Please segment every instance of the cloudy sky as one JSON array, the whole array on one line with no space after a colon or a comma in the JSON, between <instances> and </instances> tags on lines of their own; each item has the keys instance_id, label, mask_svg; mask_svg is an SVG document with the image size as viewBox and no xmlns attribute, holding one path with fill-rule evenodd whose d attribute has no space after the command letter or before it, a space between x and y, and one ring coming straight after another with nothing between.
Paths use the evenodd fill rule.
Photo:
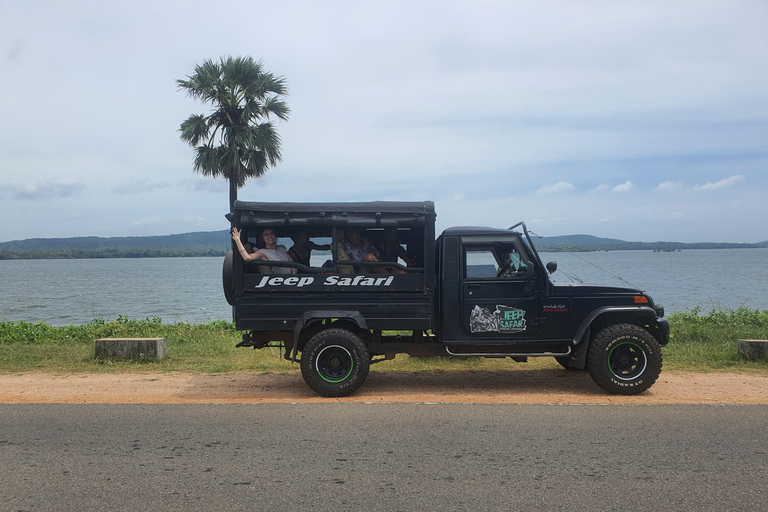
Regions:
<instances>
[{"instance_id":1,"label":"cloudy sky","mask_svg":"<svg viewBox=\"0 0 768 512\"><path fill-rule=\"evenodd\" d=\"M178 125L191 114L208 110L178 91L174 81L192 73L196 63L226 55L251 55L289 83L290 121L277 124L283 143L284 162L240 191L240 199L270 201L434 200L440 229L461 224L507 227L523 219L537 234L552 235L583 233L635 241L655 240L756 242L768 237L768 1L499 1L316 2L68 1L2 0L3 29L0 33L0 241L40 237L156 235L227 228L228 183L193 174L191 149L179 140Z\"/></svg>"}]
</instances>

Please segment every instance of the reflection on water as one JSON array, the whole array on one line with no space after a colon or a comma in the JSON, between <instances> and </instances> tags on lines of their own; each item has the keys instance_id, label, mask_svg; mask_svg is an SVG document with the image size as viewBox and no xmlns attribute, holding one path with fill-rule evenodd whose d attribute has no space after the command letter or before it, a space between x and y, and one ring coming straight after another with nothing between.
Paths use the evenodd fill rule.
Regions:
<instances>
[{"instance_id":1,"label":"reflection on water","mask_svg":"<svg viewBox=\"0 0 768 512\"><path fill-rule=\"evenodd\" d=\"M0 261L0 320L43 321L54 325L81 324L96 318L115 319L120 315L135 318L159 317L165 322L202 322L219 319L231 319L231 309L223 297L221 278L222 258L149 258L141 259L40 260ZM587 282L624 285L615 275L646 291L669 312L682 311L698 306L706 311L714 308L735 309L743 305L755 309L768 309L768 249L713 249L663 253L648 251L619 251L588 253L542 253L542 261L558 261L558 271L552 276L556 282L570 282L568 274Z\"/></svg>"}]
</instances>

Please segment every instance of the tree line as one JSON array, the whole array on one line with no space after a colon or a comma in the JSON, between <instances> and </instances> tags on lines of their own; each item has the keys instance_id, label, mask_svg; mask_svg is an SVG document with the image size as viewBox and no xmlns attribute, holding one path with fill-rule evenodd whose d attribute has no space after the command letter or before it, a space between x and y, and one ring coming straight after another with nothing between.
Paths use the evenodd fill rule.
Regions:
<instances>
[{"instance_id":1,"label":"tree line","mask_svg":"<svg viewBox=\"0 0 768 512\"><path fill-rule=\"evenodd\" d=\"M93 259L116 258L160 258L183 257L220 257L226 255L226 249L187 249L161 250L139 249L134 250L128 249L82 250L66 249L62 250L0 251L0 260L45 259Z\"/></svg>"}]
</instances>

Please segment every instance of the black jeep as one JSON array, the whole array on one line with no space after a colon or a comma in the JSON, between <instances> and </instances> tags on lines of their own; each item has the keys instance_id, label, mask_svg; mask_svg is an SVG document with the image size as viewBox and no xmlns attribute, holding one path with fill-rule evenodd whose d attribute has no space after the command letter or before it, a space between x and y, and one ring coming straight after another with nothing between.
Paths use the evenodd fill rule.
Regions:
<instances>
[{"instance_id":1,"label":"black jeep","mask_svg":"<svg viewBox=\"0 0 768 512\"><path fill-rule=\"evenodd\" d=\"M452 227L435 238L435 214L433 202L298 203L258 203L237 201L229 221L241 231L242 242L257 241L262 230L270 227L282 238L303 232L331 247L330 251L313 254L309 265L290 261L244 261L236 249L226 255L223 272L224 288L238 330L247 331L238 345L262 348L275 341L286 348L286 357L300 364L304 381L322 396L345 396L355 391L365 380L371 363L394 358L398 352L418 356L460 356L508 357L521 362L530 357L551 356L567 369L587 369L596 383L610 393L637 394L649 388L659 376L662 364L661 347L669 342L669 324L662 308L640 289L582 284L554 284L547 275L556 271L556 262L542 263L524 223L505 229L477 227ZM344 248L344 232L357 229L367 240L382 242L385 232L396 231L396 241L407 258L387 261L350 260ZM276 267L291 267L295 273L275 274Z\"/></svg>"}]
</instances>

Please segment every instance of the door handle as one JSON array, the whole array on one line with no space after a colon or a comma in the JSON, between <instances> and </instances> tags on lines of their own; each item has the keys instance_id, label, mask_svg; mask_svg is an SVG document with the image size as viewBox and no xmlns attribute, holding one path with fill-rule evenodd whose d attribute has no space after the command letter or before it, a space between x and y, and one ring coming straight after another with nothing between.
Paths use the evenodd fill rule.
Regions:
<instances>
[{"instance_id":1,"label":"door handle","mask_svg":"<svg viewBox=\"0 0 768 512\"><path fill-rule=\"evenodd\" d=\"M483 287L479 284L468 284L468 289L471 290L479 290Z\"/></svg>"}]
</instances>

